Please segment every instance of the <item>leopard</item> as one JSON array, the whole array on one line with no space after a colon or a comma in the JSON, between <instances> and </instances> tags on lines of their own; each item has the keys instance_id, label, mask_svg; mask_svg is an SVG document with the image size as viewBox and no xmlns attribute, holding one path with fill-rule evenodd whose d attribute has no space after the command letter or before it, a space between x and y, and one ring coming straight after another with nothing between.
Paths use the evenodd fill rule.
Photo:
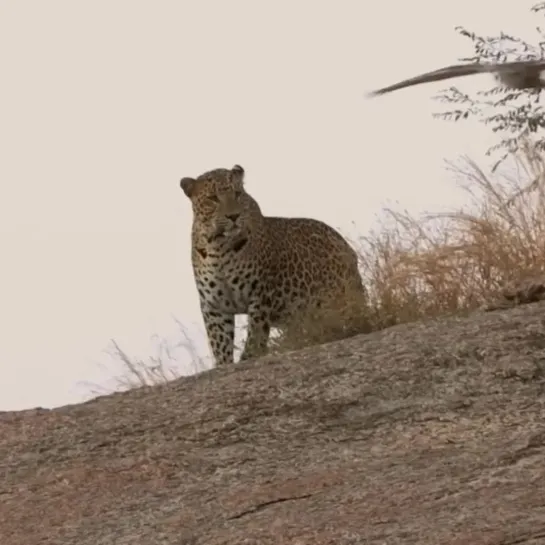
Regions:
<instances>
[{"instance_id":1,"label":"leopard","mask_svg":"<svg viewBox=\"0 0 545 545\"><path fill-rule=\"evenodd\" d=\"M247 315L247 338L238 362L266 355L272 328L292 328L314 310L339 308L339 302L358 302L358 307L366 305L367 295L359 269L358 254L336 229L317 219L297 217L264 216L258 203L245 189L245 170L236 163L232 168L218 168L204 172L198 176L181 178L180 186L192 206L191 255L193 274L209 345L216 366L234 363L235 337L235 316Z\"/></svg>"}]
</instances>

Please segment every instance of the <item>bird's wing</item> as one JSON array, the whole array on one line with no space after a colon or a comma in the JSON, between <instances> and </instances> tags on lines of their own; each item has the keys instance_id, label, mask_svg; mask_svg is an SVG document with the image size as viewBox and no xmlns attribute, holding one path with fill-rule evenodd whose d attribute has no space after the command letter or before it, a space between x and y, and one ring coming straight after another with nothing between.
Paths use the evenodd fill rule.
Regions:
<instances>
[{"instance_id":1,"label":"bird's wing","mask_svg":"<svg viewBox=\"0 0 545 545\"><path fill-rule=\"evenodd\" d=\"M432 71L413 77L383 88L368 93L369 98L407 87L423 83L436 81L478 73L494 71L489 65L475 63L471 64L452 65L438 70Z\"/></svg>"},{"instance_id":2,"label":"bird's wing","mask_svg":"<svg viewBox=\"0 0 545 545\"><path fill-rule=\"evenodd\" d=\"M545 59L528 59L530 60L498 63L491 63L483 64L479 63L454 65L434 71L428 72L412 78L407 79L387 87L368 93L367 96L372 97L376 96L407 87L423 83L436 81L478 73L495 73L500 77L504 74L515 74L523 77L528 74L535 73L545 70Z\"/></svg>"}]
</instances>

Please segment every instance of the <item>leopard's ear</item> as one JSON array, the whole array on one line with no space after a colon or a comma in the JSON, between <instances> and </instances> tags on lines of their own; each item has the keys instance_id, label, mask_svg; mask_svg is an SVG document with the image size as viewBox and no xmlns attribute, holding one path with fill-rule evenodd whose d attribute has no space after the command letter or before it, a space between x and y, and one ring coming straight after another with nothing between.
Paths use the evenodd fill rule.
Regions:
<instances>
[{"instance_id":1,"label":"leopard's ear","mask_svg":"<svg viewBox=\"0 0 545 545\"><path fill-rule=\"evenodd\" d=\"M232 167L231 171L231 175L233 179L238 181L243 184L244 179L244 175L245 173L243 167L237 164L236 164Z\"/></svg>"},{"instance_id":2,"label":"leopard's ear","mask_svg":"<svg viewBox=\"0 0 545 545\"><path fill-rule=\"evenodd\" d=\"M195 187L196 181L194 178L189 177L185 177L181 179L180 184L181 188L189 199L192 195Z\"/></svg>"}]
</instances>

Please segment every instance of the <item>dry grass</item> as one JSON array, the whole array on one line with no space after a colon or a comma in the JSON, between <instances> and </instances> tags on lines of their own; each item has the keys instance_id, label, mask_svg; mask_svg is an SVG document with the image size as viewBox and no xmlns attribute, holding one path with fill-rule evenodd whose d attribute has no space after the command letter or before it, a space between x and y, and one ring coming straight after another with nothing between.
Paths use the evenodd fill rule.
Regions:
<instances>
[{"instance_id":1,"label":"dry grass","mask_svg":"<svg viewBox=\"0 0 545 545\"><path fill-rule=\"evenodd\" d=\"M369 319L368 298L358 289L354 294L343 296L341 300L336 300L324 305L317 309L293 320L286 329L280 331L278 336L269 342L269 351L277 353L298 349L308 346L322 344L350 337L358 334L371 332L373 327Z\"/></svg>"},{"instance_id":2,"label":"dry grass","mask_svg":"<svg viewBox=\"0 0 545 545\"><path fill-rule=\"evenodd\" d=\"M490 175L468 156L454 163L447 163L457 185L470 196L468 207L451 212L417 217L407 213L385 208L382 221L375 230L353 242L360 257L362 275L368 290L367 306L356 311L356 327L338 324L337 314L308 318L290 333L285 330L271 340L271 349L280 352L351 336L357 333L382 329L391 325L456 313L469 312L498 297L504 288L544 272L545 260L545 158L534 152L535 148L529 141L521 151ZM166 381L175 376L166 375L161 361L152 361L153 373L148 362L134 362L117 347L119 359L125 364L126 374L118 383L124 389L134 386ZM196 353L187 334L184 343ZM195 371L201 370L202 364L197 361Z\"/></svg>"},{"instance_id":3,"label":"dry grass","mask_svg":"<svg viewBox=\"0 0 545 545\"><path fill-rule=\"evenodd\" d=\"M523 151L513 157L511 166L489 175L467 156L457 163L448 163L448 167L459 187L469 195L470 203L467 207L447 214L431 214L418 218L408 214L386 209L385 221L381 228L358 241L363 273L370 291L370 310L375 330L393 324L472 310L498 296L506 286L543 272L545 261L545 160L534 154L529 143Z\"/></svg>"},{"instance_id":4,"label":"dry grass","mask_svg":"<svg viewBox=\"0 0 545 545\"><path fill-rule=\"evenodd\" d=\"M179 321L175 320L178 327L178 332L177 342L171 343L169 339L156 336L152 338L154 353L144 359L132 356L113 338L110 342L110 347L105 351L119 372L112 375L110 387L92 383L84 384L92 395L100 395L112 393L116 391L124 391L145 386L164 384L181 376L199 373L210 367L206 360L200 355L195 341L191 336L187 328ZM185 355L184 359L187 363L183 369L180 364L179 357L180 349ZM101 364L102 369L107 366ZM110 365L107 369L113 369Z\"/></svg>"},{"instance_id":5,"label":"dry grass","mask_svg":"<svg viewBox=\"0 0 545 545\"><path fill-rule=\"evenodd\" d=\"M448 213L432 214L416 217L407 212L385 209L382 221L377 229L353 242L360 257L361 269L369 294L367 313L368 321L361 331L376 330L396 324L456 313L469 312L499 297L506 287L543 273L545 262L545 159L535 153L532 143L528 143L502 170L489 174L468 156L455 163L447 163L456 183L470 198L467 207ZM289 335L286 344L281 335L274 347L280 351L292 348ZM309 344L316 344L316 334L308 334ZM306 339L299 338L299 345L305 344ZM317 328L320 332L324 327L322 322Z\"/></svg>"}]
</instances>

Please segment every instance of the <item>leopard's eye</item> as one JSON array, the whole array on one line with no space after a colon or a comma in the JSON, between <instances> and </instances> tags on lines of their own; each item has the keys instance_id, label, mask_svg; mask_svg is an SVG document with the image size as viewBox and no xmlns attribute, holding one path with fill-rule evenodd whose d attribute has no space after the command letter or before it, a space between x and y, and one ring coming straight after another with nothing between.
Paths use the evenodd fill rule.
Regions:
<instances>
[{"instance_id":1,"label":"leopard's eye","mask_svg":"<svg viewBox=\"0 0 545 545\"><path fill-rule=\"evenodd\" d=\"M220 202L218 196L214 194L208 197L208 200L215 203L219 203Z\"/></svg>"},{"instance_id":2,"label":"leopard's eye","mask_svg":"<svg viewBox=\"0 0 545 545\"><path fill-rule=\"evenodd\" d=\"M242 193L242 191L238 190L236 191L235 192L235 197L237 200L241 197Z\"/></svg>"}]
</instances>

